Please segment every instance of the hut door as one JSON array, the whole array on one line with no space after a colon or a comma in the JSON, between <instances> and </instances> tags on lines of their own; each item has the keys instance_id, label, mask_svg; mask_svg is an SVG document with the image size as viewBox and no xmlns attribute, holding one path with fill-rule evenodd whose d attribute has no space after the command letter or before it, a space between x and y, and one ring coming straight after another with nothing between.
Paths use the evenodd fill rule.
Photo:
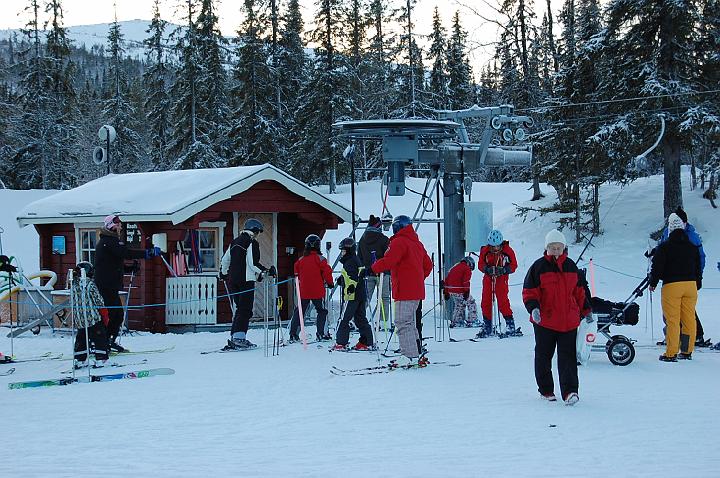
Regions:
<instances>
[{"instance_id":1,"label":"hut door","mask_svg":"<svg viewBox=\"0 0 720 478\"><path fill-rule=\"evenodd\" d=\"M246 220L250 218L255 218L262 222L264 231L257 238L260 250L260 263L267 267L276 263L276 251L273 213L238 213L238 227L240 231ZM256 285L253 313L253 318L265 318L265 292L266 282L264 281ZM275 291L269 289L270 295L269 300L270 316L273 315Z\"/></svg>"}]
</instances>

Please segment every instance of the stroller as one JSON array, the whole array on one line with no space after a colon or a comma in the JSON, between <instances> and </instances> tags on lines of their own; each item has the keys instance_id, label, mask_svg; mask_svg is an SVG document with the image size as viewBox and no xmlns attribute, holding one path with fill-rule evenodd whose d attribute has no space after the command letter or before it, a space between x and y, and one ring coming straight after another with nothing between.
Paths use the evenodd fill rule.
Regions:
<instances>
[{"instance_id":1,"label":"stroller","mask_svg":"<svg viewBox=\"0 0 720 478\"><path fill-rule=\"evenodd\" d=\"M633 326L638 323L640 306L634 300L643 295L644 291L648 288L650 279L648 274L633 291L631 295L623 302L613 302L596 297L591 297L591 305L593 313L597 321L598 332L608 339L605 345L594 345L592 350L604 350L613 365L624 366L629 365L635 358L634 341L623 335L611 335L610 326L629 325ZM586 293L590 296L589 291L586 286Z\"/></svg>"}]
</instances>

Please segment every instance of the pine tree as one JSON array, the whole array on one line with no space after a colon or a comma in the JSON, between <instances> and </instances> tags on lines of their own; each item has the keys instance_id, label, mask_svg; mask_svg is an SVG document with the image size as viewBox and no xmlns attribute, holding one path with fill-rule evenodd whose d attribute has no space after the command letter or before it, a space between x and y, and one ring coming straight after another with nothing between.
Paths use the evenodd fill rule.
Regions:
<instances>
[{"instance_id":1,"label":"pine tree","mask_svg":"<svg viewBox=\"0 0 720 478\"><path fill-rule=\"evenodd\" d=\"M164 55L164 38L167 22L161 18L159 8L160 0L155 0L152 20L147 31L150 36L144 41L146 48L146 60L149 65L143 76L143 82L146 93L144 104L144 108L147 113L147 119L151 136L150 143L150 160L152 164L152 169L156 171L163 171L169 169L170 161L167 150L170 133L170 100L167 89L170 74Z\"/></svg>"},{"instance_id":2,"label":"pine tree","mask_svg":"<svg viewBox=\"0 0 720 478\"><path fill-rule=\"evenodd\" d=\"M454 110L471 107L474 101L473 87L471 83L472 78L472 74L466 52L467 48L467 34L462 28L460 23L459 12L456 11L452 23L452 31L447 50L448 89L449 97L449 107Z\"/></svg>"},{"instance_id":3,"label":"pine tree","mask_svg":"<svg viewBox=\"0 0 720 478\"><path fill-rule=\"evenodd\" d=\"M268 20L266 8L262 3L255 0L244 0L244 9L245 19L238 34L240 38L237 55L238 61L234 70L235 87L232 92L237 104L233 116L233 124L230 136L234 146L234 155L231 160L231 165L274 163L277 157L275 138L278 134L276 129L275 88L268 59L269 52L262 37L268 26Z\"/></svg>"},{"instance_id":4,"label":"pine tree","mask_svg":"<svg viewBox=\"0 0 720 478\"><path fill-rule=\"evenodd\" d=\"M124 38L116 18L110 29L108 37L108 52L110 56L109 86L103 108L103 114L110 125L114 127L117 135L115 141L110 145L109 166L110 172L119 173L145 171L149 169L148 159L142 138L138 132L139 128L136 122L136 108L128 98L129 90L128 79L123 67L122 61L124 52L123 42Z\"/></svg>"},{"instance_id":5,"label":"pine tree","mask_svg":"<svg viewBox=\"0 0 720 478\"><path fill-rule=\"evenodd\" d=\"M422 51L415 38L415 25L413 21L413 9L417 0L406 0L404 4L396 10L394 20L401 26L402 30L396 52L398 64L394 72L395 88L399 89L399 103L391 113L393 117L405 118L410 117L425 118L434 117L430 105L426 103L425 78L425 70L423 64Z\"/></svg>"},{"instance_id":6,"label":"pine tree","mask_svg":"<svg viewBox=\"0 0 720 478\"><path fill-rule=\"evenodd\" d=\"M446 66L446 55L449 49L445 31L439 12L437 5L433 11L432 32L430 36L431 44L429 49L428 60L432 61L432 69L430 75L429 93L431 94L431 102L434 108L441 109L448 109L448 86Z\"/></svg>"},{"instance_id":7,"label":"pine tree","mask_svg":"<svg viewBox=\"0 0 720 478\"><path fill-rule=\"evenodd\" d=\"M392 80L393 65L391 61L392 53L392 46L396 41L391 29L385 28L390 17L387 0L371 0L368 12L368 23L370 27L370 34L368 52L368 69L367 78L369 107L371 112L370 118L385 119L390 118L390 112L397 101L397 90L393 87Z\"/></svg>"},{"instance_id":8,"label":"pine tree","mask_svg":"<svg viewBox=\"0 0 720 478\"><path fill-rule=\"evenodd\" d=\"M689 111L686 105L694 88L697 71L692 47L693 31L697 18L697 0L618 0L609 4L607 32L602 55L615 61L607 61L607 70L603 76L602 92L605 98L624 98L647 97L647 99L631 103L617 103L607 109L618 114L618 119L605 125L598 134L615 149L612 154L626 153L628 158L642 151L657 138L659 123L656 111L661 110L665 116L666 128L659 149L663 156L664 187L663 216L667 216L682 204L680 173L681 152L688 142L691 133L680 126Z\"/></svg>"}]
</instances>

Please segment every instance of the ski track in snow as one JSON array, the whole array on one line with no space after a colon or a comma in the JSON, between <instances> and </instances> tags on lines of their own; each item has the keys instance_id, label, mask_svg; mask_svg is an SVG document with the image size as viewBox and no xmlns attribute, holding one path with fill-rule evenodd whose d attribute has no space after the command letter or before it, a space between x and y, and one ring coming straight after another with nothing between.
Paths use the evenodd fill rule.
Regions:
<instances>
[{"instance_id":1,"label":"ski track in snow","mask_svg":"<svg viewBox=\"0 0 720 478\"><path fill-rule=\"evenodd\" d=\"M720 464L720 443L717 439L720 353L697 351L692 362L662 363L656 359L663 349L651 345L662 333L659 292L653 295L652 324L647 294L638 299L642 312L638 326L612 329L639 341L635 361L627 367L614 367L603 353L593 353L589 365L580 368L580 401L574 408L539 400L533 374L533 340L517 285L510 292L517 322L528 335L520 338L453 343L428 340L430 361L461 362L462 367L438 367L365 376L332 376L330 366L349 369L377 365L377 354L329 354L326 347L294 345L280 349L279 357L263 357L263 332L253 328L248 336L260 347L242 354L199 354L224 344L226 334L139 334L123 338L122 344L134 351L176 346L167 353L112 358L120 364L148 359L147 365L94 371L99 374L170 366L177 371L174 376L8 391L6 383L58 377L69 361L17 363L14 375L0 378L1 417L8 444L0 449L0 476L46 477L115 476L193 477L200 476L338 476L417 477L525 476L542 477L668 476L680 472L685 476L717 477ZM641 179L626 188L603 224L605 233L585 255L601 265L639 277L645 275L647 233L661 224L662 176ZM520 266L509 283L521 283L528 266L539 256L552 218L515 218L511 202L523 202L529 195L526 184L475 184L472 200L495 199L495 221L517 252ZM689 216L703 237L708 258L698 309L708 338L720 341L720 328L716 313L720 300L720 277L716 268L720 239L716 231L718 214L700 197L701 191L683 191ZM26 334L15 340L15 352L20 358L50 351L71 356L72 344L68 337L52 337L45 328L39 337ZM597 295L616 301L624 300L641 280L595 268ZM377 181L359 185L358 211L365 219L379 199ZM414 212L417 196L409 194L389 201L393 214ZM435 251L435 226L422 226L420 232L429 252ZM603 217L621 188L603 186ZM346 224L338 231L330 231L324 239L336 243L350 231ZM9 353L10 345L6 327L0 328L0 350ZM453 338L472 337L476 329L451 329ZM475 272L471 292L479 300L482 276ZM341 186L337 199L349 207L349 186ZM424 335L433 335L433 313L425 318ZM422 180L409 180L411 188L422 190ZM581 248L572 245L569 256L576 258Z\"/></svg>"}]
</instances>

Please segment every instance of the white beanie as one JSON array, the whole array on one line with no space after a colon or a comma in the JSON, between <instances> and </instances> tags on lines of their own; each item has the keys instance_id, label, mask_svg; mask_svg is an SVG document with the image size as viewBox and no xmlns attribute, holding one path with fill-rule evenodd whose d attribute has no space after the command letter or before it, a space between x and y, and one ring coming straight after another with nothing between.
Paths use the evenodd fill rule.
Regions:
<instances>
[{"instance_id":1,"label":"white beanie","mask_svg":"<svg viewBox=\"0 0 720 478\"><path fill-rule=\"evenodd\" d=\"M546 234L545 239L545 245L546 249L550 243L560 243L564 245L567 245L566 239L563 233L556 229L553 229Z\"/></svg>"},{"instance_id":2,"label":"white beanie","mask_svg":"<svg viewBox=\"0 0 720 478\"><path fill-rule=\"evenodd\" d=\"M684 230L685 225L681 218L675 213L671 213L668 218L668 233L678 229Z\"/></svg>"}]
</instances>

